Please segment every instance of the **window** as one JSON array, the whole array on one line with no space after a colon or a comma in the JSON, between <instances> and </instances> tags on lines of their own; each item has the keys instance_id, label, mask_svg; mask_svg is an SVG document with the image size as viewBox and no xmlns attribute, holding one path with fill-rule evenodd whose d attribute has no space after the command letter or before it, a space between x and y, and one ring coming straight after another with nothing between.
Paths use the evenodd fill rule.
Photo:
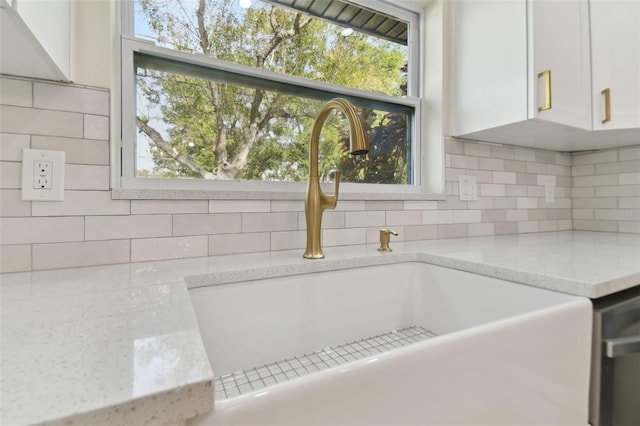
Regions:
<instances>
[{"instance_id":1,"label":"window","mask_svg":"<svg viewBox=\"0 0 640 426\"><path fill-rule=\"evenodd\" d=\"M341 97L351 100L359 112L369 136L370 152L364 157L351 157L345 148L347 126L338 113L323 126L320 148L320 171L322 180L333 180L333 170L342 170L342 180L368 192L392 185L392 190L419 185L419 131L420 103L418 95L418 15L381 1L299 0L136 0L123 3L122 36L122 187L173 187L223 190L228 189L258 188L262 184L303 181L307 179L309 136L317 113L330 98Z\"/></svg>"}]
</instances>

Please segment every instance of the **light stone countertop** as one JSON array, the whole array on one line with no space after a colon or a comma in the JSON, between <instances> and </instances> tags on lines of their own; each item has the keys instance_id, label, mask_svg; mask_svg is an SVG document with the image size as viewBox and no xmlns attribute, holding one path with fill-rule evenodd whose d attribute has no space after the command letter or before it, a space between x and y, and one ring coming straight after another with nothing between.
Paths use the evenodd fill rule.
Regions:
<instances>
[{"instance_id":1,"label":"light stone countertop","mask_svg":"<svg viewBox=\"0 0 640 426\"><path fill-rule=\"evenodd\" d=\"M391 243L392 253L378 253L375 245L324 248L326 259L313 261L302 258L302 250L235 255L0 275L1 355L0 423L4 425L38 424L59 425L72 421L76 424L106 425L125 424L140 425L175 424L211 409L213 404L212 373L200 336L186 286L193 287L264 278L401 262L421 261L591 298L597 298L640 284L640 235L573 231L560 232Z\"/></svg>"}]
</instances>

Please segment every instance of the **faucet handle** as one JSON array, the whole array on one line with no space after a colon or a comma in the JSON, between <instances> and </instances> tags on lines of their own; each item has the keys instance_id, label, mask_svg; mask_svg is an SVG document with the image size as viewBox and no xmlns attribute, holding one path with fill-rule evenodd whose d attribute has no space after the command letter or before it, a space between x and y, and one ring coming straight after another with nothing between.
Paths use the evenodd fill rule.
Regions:
<instances>
[{"instance_id":1,"label":"faucet handle","mask_svg":"<svg viewBox=\"0 0 640 426\"><path fill-rule=\"evenodd\" d=\"M397 237L398 233L392 230L388 229L381 229L380 232L380 247L376 250L383 252L391 252L392 250L389 246L390 238L391 233Z\"/></svg>"}]
</instances>

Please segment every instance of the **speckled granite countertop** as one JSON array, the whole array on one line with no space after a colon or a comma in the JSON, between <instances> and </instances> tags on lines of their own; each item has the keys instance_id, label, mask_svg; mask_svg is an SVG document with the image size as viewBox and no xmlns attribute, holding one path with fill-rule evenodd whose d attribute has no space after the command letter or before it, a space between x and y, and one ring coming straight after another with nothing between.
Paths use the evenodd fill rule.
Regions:
<instances>
[{"instance_id":1,"label":"speckled granite countertop","mask_svg":"<svg viewBox=\"0 0 640 426\"><path fill-rule=\"evenodd\" d=\"M177 423L211 409L213 402L212 373L200 336L185 284L190 287L271 277L410 261L426 262L587 297L597 298L640 284L640 235L568 231L562 232L409 242L392 242L393 253L380 254L374 245L325 248L326 260L314 261L302 259L301 250L153 262L0 275L1 331L1 425L50 424L137 425Z\"/></svg>"}]
</instances>

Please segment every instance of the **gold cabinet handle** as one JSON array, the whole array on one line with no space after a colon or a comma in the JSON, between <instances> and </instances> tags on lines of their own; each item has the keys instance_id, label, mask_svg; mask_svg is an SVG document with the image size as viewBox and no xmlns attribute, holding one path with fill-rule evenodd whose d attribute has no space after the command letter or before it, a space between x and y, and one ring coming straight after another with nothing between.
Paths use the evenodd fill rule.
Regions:
<instances>
[{"instance_id":1,"label":"gold cabinet handle","mask_svg":"<svg viewBox=\"0 0 640 426\"><path fill-rule=\"evenodd\" d=\"M552 106L551 99L551 71L549 70L538 73L538 78L544 78L545 90L545 101L544 105L539 107L538 111L550 110Z\"/></svg>"},{"instance_id":2,"label":"gold cabinet handle","mask_svg":"<svg viewBox=\"0 0 640 426\"><path fill-rule=\"evenodd\" d=\"M604 95L605 107L605 117L602 121L603 124L607 122L611 121L611 105L610 88L606 88L600 92L602 93L600 94Z\"/></svg>"}]
</instances>

